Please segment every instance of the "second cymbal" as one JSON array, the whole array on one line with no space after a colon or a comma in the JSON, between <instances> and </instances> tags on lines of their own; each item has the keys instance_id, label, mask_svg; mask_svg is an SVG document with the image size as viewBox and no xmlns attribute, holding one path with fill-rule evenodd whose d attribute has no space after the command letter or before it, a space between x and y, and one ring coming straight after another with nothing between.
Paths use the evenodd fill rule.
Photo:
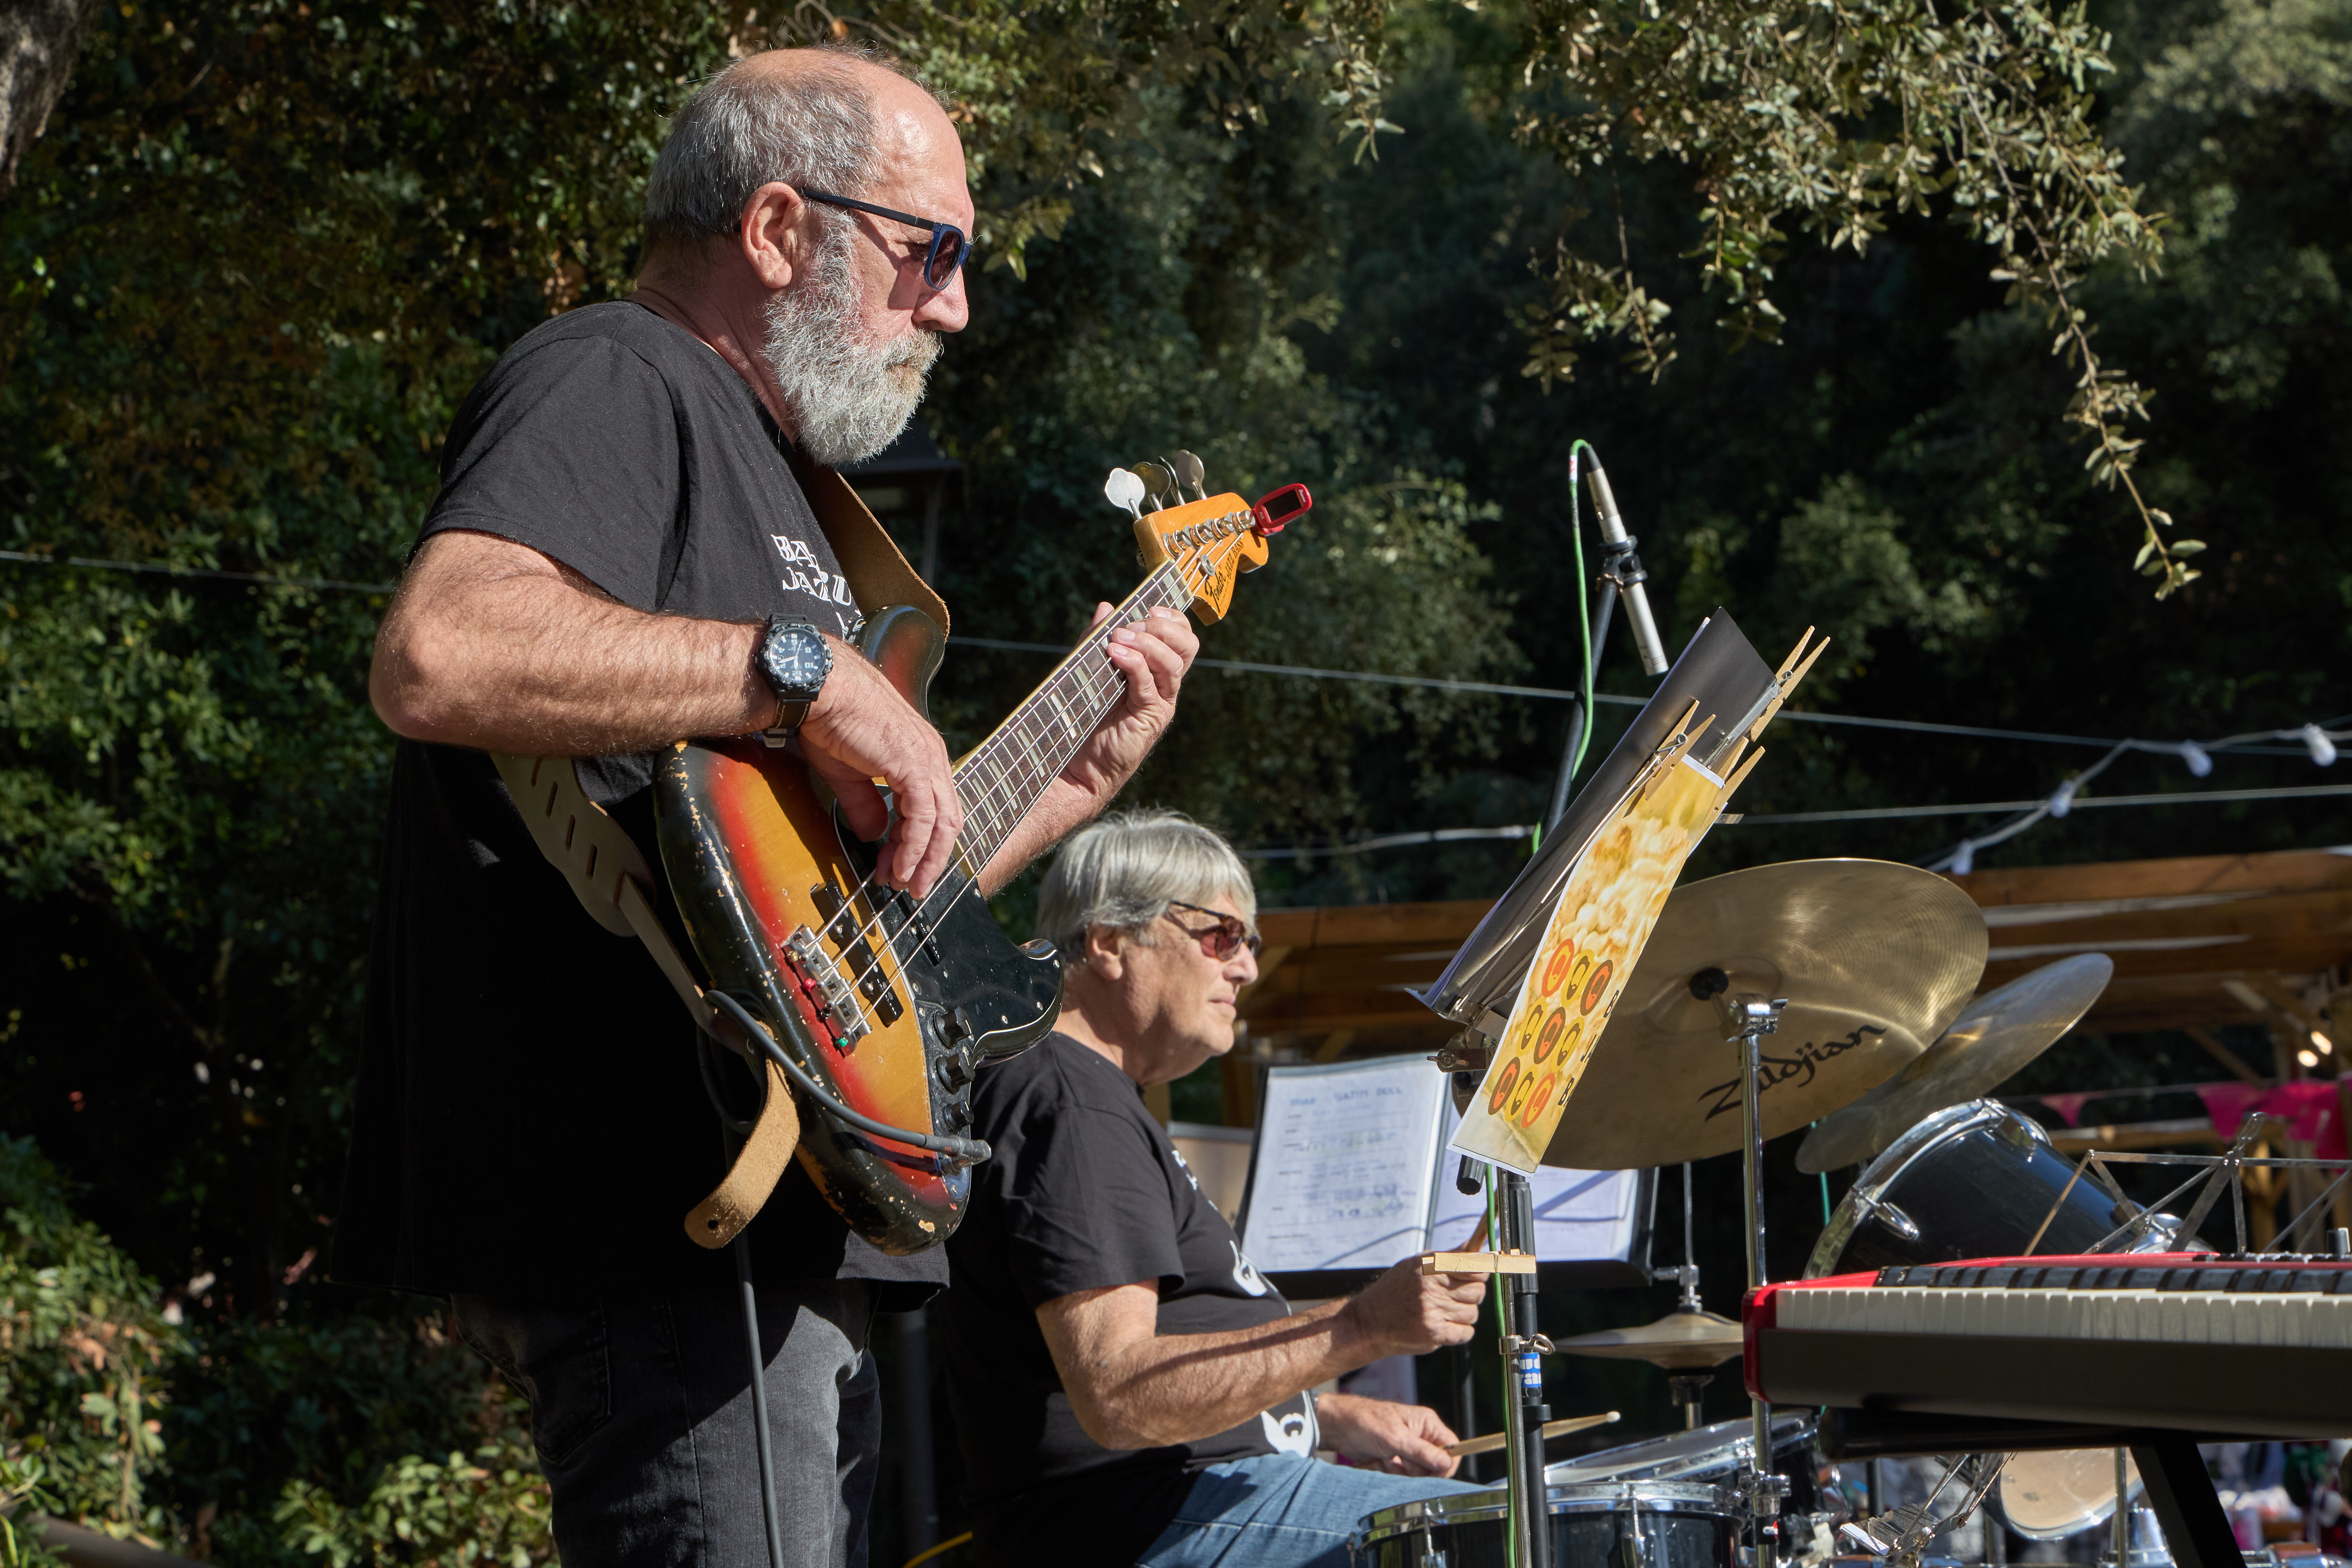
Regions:
<instances>
[{"instance_id":1,"label":"second cymbal","mask_svg":"<svg viewBox=\"0 0 2352 1568\"><path fill-rule=\"evenodd\" d=\"M2099 997L2114 973L2113 961L2104 954L2084 952L2052 963L1973 1001L1928 1049L1857 1100L1822 1119L1801 1145L1795 1160L1800 1172L1817 1173L1866 1162L1929 1114L1988 1094L2068 1032Z\"/></svg>"},{"instance_id":2,"label":"second cymbal","mask_svg":"<svg viewBox=\"0 0 2352 1568\"><path fill-rule=\"evenodd\" d=\"M1691 977L1710 967L1725 971L1732 992L1789 998L1776 1034L1765 1037L1764 1136L1779 1136L1821 1118L1882 1082L1943 1032L1976 989L1990 944L1982 915L1969 897L1944 878L1906 865L1862 859L1823 859L1758 867L1688 884L1672 893L1550 1143L1544 1163L1580 1169L1635 1168L1703 1158L1738 1149L1742 1138L1740 1048L1729 1043L1715 1004L1692 994Z\"/></svg>"},{"instance_id":3,"label":"second cymbal","mask_svg":"<svg viewBox=\"0 0 2352 1568\"><path fill-rule=\"evenodd\" d=\"M1627 1329L1602 1331L1557 1342L1554 1348L1563 1352L1607 1359L1641 1360L1671 1371L1687 1371L1714 1366L1740 1355L1744 1350L1742 1324L1710 1312L1688 1309L1676 1310L1652 1323Z\"/></svg>"}]
</instances>

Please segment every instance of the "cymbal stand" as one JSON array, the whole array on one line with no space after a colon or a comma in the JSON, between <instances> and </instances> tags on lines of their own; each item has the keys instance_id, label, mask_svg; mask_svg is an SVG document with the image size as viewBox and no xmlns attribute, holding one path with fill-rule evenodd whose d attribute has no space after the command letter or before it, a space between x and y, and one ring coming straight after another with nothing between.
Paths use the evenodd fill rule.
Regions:
<instances>
[{"instance_id":1,"label":"cymbal stand","mask_svg":"<svg viewBox=\"0 0 2352 1568\"><path fill-rule=\"evenodd\" d=\"M1684 1260L1678 1268L1651 1269L1654 1281L1675 1280L1681 1291L1675 1311L1697 1313L1704 1310L1698 1292L1699 1271L1695 1257L1693 1174L1691 1163L1682 1164ZM1683 1412L1685 1429L1694 1429L1702 1424L1703 1391L1713 1380L1712 1373L1673 1373L1668 1379L1672 1402Z\"/></svg>"},{"instance_id":2,"label":"cymbal stand","mask_svg":"<svg viewBox=\"0 0 2352 1568\"><path fill-rule=\"evenodd\" d=\"M1779 1016L1788 999L1769 999L1753 992L1722 996L1727 979L1719 970L1708 970L1693 979L1694 994L1712 995L1727 1028L1734 1030L1726 1039L1742 1047L1744 1137L1742 1148L1748 1291L1753 1292L1767 1283L1765 1210L1762 1193L1761 1038L1777 1030ZM1754 1459L1747 1494L1756 1531L1754 1568L1774 1568L1780 1547L1780 1505L1785 1482L1772 1468L1771 1407L1765 1401L1752 1400Z\"/></svg>"},{"instance_id":3,"label":"cymbal stand","mask_svg":"<svg viewBox=\"0 0 2352 1568\"><path fill-rule=\"evenodd\" d=\"M1549 1531L1542 1426L1551 1416L1544 1399L1541 1356L1554 1348L1538 1326L1538 1283L1536 1275L1499 1273L1492 1277L1505 1299L1507 1331L1500 1344L1508 1386L1505 1405L1510 1524L1521 1568L1552 1568L1552 1536ZM1496 1164L1501 1249L1534 1253L1532 1184L1527 1176Z\"/></svg>"}]
</instances>

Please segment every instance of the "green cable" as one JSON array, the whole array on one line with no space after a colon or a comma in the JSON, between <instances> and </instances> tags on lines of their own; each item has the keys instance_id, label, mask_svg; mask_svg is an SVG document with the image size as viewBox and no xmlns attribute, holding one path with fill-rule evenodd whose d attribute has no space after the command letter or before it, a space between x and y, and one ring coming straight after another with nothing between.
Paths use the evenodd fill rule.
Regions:
<instances>
[{"instance_id":1,"label":"green cable","mask_svg":"<svg viewBox=\"0 0 2352 1568\"><path fill-rule=\"evenodd\" d=\"M1496 1166L1487 1162L1484 1174L1487 1248L1499 1252L1502 1248L1497 1206L1497 1183ZM1507 1339L1509 1329L1503 1286L1507 1277L1496 1273L1489 1277L1493 1288L1490 1292L1499 1336ZM1502 1363L1505 1431L1507 1431L1508 1405L1517 1395L1515 1371L1507 1353L1500 1357ZM1516 1534L1507 1527L1505 1533L1507 1568L1518 1568ZM1516 1460L1507 1450L1506 1487Z\"/></svg>"},{"instance_id":2,"label":"green cable","mask_svg":"<svg viewBox=\"0 0 2352 1568\"><path fill-rule=\"evenodd\" d=\"M1580 437L1571 443L1570 485L1571 542L1575 569L1575 594L1580 633L1580 644L1584 653L1584 670L1581 687L1582 717L1577 749L1566 764L1570 781L1579 772L1589 746L1594 722L1595 660L1591 645L1591 612L1581 542L1580 508L1577 453L1597 451ZM1529 844L1529 856L1539 850L1545 827L1538 823Z\"/></svg>"},{"instance_id":3,"label":"green cable","mask_svg":"<svg viewBox=\"0 0 2352 1568\"><path fill-rule=\"evenodd\" d=\"M1591 453L1597 461L1597 451L1586 441L1580 437L1571 443L1570 501L1571 505L1571 538L1576 567L1577 595L1581 643L1585 654L1582 692L1584 721L1577 751L1568 765L1571 780L1580 770L1594 725L1595 657L1591 645L1591 610L1580 538L1580 505L1577 485L1577 457L1580 452Z\"/></svg>"}]
</instances>

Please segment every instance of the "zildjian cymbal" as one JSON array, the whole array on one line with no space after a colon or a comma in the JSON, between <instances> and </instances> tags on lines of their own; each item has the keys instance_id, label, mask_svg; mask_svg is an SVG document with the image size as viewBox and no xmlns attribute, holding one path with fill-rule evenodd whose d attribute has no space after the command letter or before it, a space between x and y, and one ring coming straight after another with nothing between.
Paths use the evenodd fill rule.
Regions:
<instances>
[{"instance_id":1,"label":"zildjian cymbal","mask_svg":"<svg viewBox=\"0 0 2352 1568\"><path fill-rule=\"evenodd\" d=\"M1604 1331L1555 1342L1555 1349L1563 1352L1608 1359L1641 1360L1671 1371L1685 1371L1714 1366L1743 1353L1742 1324L1710 1312L1696 1310L1678 1310L1654 1322L1635 1328Z\"/></svg>"},{"instance_id":2,"label":"zildjian cymbal","mask_svg":"<svg viewBox=\"0 0 2352 1568\"><path fill-rule=\"evenodd\" d=\"M1824 1118L1801 1144L1795 1161L1801 1173L1817 1173L1863 1163L1878 1153L1926 1116L1989 1093L2072 1029L2103 992L2114 973L2113 961L2104 954L2084 952L2053 963L1975 1000L1929 1048L1859 1100Z\"/></svg>"},{"instance_id":3,"label":"zildjian cymbal","mask_svg":"<svg viewBox=\"0 0 2352 1568\"><path fill-rule=\"evenodd\" d=\"M1693 977L1721 969L1732 994L1789 999L1775 1032L1762 1039L1764 1136L1780 1136L1820 1119L1884 1081L1944 1032L1975 990L1987 959L1988 931L1969 896L1941 877L1906 865L1862 859L1821 859L1751 868L1685 886L1670 895L1552 1139L1543 1163L1573 1169L1639 1168L1705 1158L1739 1148L1743 1137L1741 1047L1730 1042L1716 1003L1693 993Z\"/></svg>"}]
</instances>

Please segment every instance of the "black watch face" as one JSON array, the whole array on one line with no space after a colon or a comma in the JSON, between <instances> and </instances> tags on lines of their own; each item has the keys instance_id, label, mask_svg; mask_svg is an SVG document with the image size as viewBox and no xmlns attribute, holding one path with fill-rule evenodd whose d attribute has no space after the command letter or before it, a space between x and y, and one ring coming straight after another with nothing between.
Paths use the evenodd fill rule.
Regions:
<instances>
[{"instance_id":1,"label":"black watch face","mask_svg":"<svg viewBox=\"0 0 2352 1568\"><path fill-rule=\"evenodd\" d=\"M779 626L770 635L763 650L763 665L768 678L781 698L789 700L814 700L821 690L830 667L830 654L820 634L808 626Z\"/></svg>"}]
</instances>

